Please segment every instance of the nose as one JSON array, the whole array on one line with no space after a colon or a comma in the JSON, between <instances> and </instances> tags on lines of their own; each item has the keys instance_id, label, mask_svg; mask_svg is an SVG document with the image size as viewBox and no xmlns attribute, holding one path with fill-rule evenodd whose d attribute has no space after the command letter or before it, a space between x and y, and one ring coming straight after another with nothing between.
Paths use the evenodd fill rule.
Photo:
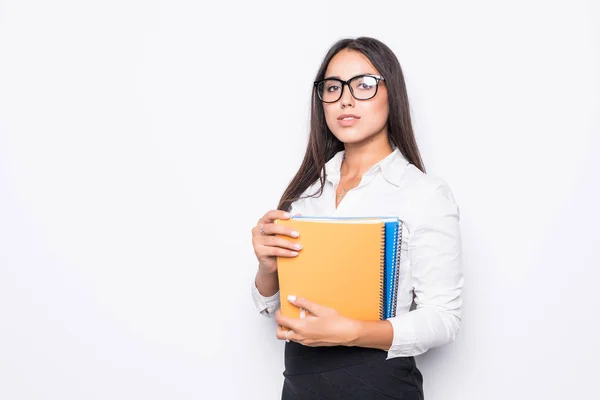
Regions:
<instances>
[{"instance_id":1,"label":"nose","mask_svg":"<svg viewBox=\"0 0 600 400\"><path fill-rule=\"evenodd\" d=\"M350 88L350 86L346 83L342 84L346 86L347 87L343 91L342 95L339 101L342 109L348 107L350 107L354 105L354 98L351 93Z\"/></svg>"}]
</instances>

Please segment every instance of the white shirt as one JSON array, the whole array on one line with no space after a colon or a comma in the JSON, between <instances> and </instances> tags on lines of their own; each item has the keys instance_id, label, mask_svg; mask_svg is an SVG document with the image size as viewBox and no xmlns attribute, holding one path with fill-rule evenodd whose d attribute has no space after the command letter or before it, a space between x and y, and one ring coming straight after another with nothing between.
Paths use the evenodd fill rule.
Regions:
<instances>
[{"instance_id":1,"label":"white shirt","mask_svg":"<svg viewBox=\"0 0 600 400\"><path fill-rule=\"evenodd\" d=\"M290 211L292 215L349 217L372 216L398 216L402 222L402 235L400 271L396 316L388 319L393 327L393 342L388 352L388 358L419 355L431 348L453 342L459 329L461 313L463 278L461 263L461 240L459 226L459 210L450 189L443 179L423 173L406 159L396 148L392 153L365 173L357 187L347 192L336 210L335 204L336 193L344 151L338 153L325 165L326 181L322 195L318 197L300 199L293 203ZM263 297L252 282L252 295L255 305L261 314L272 317L280 304L279 292L270 297ZM316 193L320 185L318 180L305 191L304 195Z\"/></svg>"}]
</instances>

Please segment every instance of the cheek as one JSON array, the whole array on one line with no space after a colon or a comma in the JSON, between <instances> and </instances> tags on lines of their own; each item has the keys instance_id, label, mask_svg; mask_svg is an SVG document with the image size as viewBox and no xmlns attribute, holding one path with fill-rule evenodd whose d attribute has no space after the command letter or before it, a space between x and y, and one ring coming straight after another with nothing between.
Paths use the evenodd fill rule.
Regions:
<instances>
[{"instance_id":1,"label":"cheek","mask_svg":"<svg viewBox=\"0 0 600 400\"><path fill-rule=\"evenodd\" d=\"M334 112L333 106L334 105L330 104L323 103L323 108L326 118L330 118Z\"/></svg>"},{"instance_id":2,"label":"cheek","mask_svg":"<svg viewBox=\"0 0 600 400\"><path fill-rule=\"evenodd\" d=\"M334 108L333 105L328 104L324 104L323 107L324 112L326 121L330 127L337 119L337 115L341 112L339 112L339 108Z\"/></svg>"},{"instance_id":3,"label":"cheek","mask_svg":"<svg viewBox=\"0 0 600 400\"><path fill-rule=\"evenodd\" d=\"M387 121L389 113L389 107L387 99L380 99L376 102L371 103L369 108L368 113L370 116L370 121L374 124L378 126L384 125Z\"/></svg>"}]
</instances>

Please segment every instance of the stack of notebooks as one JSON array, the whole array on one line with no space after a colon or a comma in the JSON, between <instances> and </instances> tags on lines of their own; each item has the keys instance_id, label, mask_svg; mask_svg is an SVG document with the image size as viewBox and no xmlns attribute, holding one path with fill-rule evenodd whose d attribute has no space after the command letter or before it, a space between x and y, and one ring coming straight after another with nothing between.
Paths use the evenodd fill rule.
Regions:
<instances>
[{"instance_id":1,"label":"stack of notebooks","mask_svg":"<svg viewBox=\"0 0 600 400\"><path fill-rule=\"evenodd\" d=\"M281 311L283 315L296 318L300 317L300 310L286 300L288 295L296 295L312 302L336 309L340 314L350 318L362 320L384 320L396 315L396 302L397 296L402 234L402 222L397 218L382 217L346 218L304 217L294 217L288 220L277 220L276 223L300 232L300 237L296 239L285 236L285 239L301 243L303 247L298 256L292 258L278 257L278 271L281 300Z\"/></svg>"}]
</instances>

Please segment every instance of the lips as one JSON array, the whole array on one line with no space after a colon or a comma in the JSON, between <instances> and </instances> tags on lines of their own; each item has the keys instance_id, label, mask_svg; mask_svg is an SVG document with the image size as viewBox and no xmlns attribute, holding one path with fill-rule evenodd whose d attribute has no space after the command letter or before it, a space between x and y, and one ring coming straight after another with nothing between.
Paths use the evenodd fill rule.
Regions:
<instances>
[{"instance_id":1,"label":"lips","mask_svg":"<svg viewBox=\"0 0 600 400\"><path fill-rule=\"evenodd\" d=\"M341 114L337 119L340 126L345 127L349 127L354 125L358 123L361 117L351 114Z\"/></svg>"},{"instance_id":2,"label":"lips","mask_svg":"<svg viewBox=\"0 0 600 400\"><path fill-rule=\"evenodd\" d=\"M349 120L360 119L361 117L351 114L343 114L338 117L338 120Z\"/></svg>"}]
</instances>

